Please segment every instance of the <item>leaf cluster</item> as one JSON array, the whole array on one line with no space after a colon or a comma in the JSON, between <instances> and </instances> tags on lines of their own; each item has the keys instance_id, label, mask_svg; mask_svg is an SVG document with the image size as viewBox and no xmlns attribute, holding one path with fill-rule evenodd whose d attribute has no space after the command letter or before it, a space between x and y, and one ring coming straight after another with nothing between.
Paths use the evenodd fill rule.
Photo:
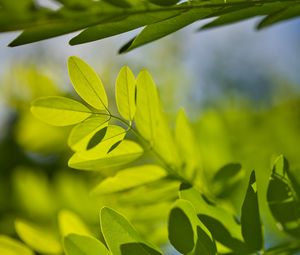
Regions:
<instances>
[{"instance_id":1,"label":"leaf cluster","mask_svg":"<svg viewBox=\"0 0 300 255\"><path fill-rule=\"evenodd\" d=\"M271 213L281 231L291 236L294 240L271 248L266 245L268 236L264 230L265 225L261 219L261 207L258 201L259 188L254 170L250 176L243 202L238 213L233 212L221 202L226 201L243 177L242 165L231 163L221 168L213 177L214 187L209 193L202 178L195 139L183 111L179 111L174 130L170 129L160 105L158 93L154 82L149 73L143 69L136 78L128 67L122 67L116 81L116 101L120 116L114 115L110 112L107 98L104 87L99 77L89 65L77 57L70 57L68 64L70 77L74 88L83 101L57 96L39 98L33 102L31 110L36 117L50 124L58 126L74 125L69 137L69 144L74 152L68 164L73 168L89 171L104 171L113 169L110 176L106 177L94 188L93 193L102 195L116 193L120 196L124 191L130 203L155 204L164 199L172 203L167 203L168 217L168 236L170 243L179 253L191 255L239 254L294 254L300 250L300 207L299 203L300 191L300 184L285 158L281 156L275 160L268 186L266 200ZM163 254L160 249L143 238L128 221L125 217L112 209L105 207L100 211L100 220L102 241L94 235L76 215L67 211L61 211L58 216L59 233L63 240L63 247L56 235L50 230L19 219L15 223L16 232L27 246L6 236L0 237L0 251L5 254L33 254L32 250L44 254L60 254L64 251L68 255L87 254L142 255ZM153 153L153 162L127 166L141 157L145 150ZM127 138L130 131L135 135L139 142Z\"/></svg>"},{"instance_id":2,"label":"leaf cluster","mask_svg":"<svg viewBox=\"0 0 300 255\"><path fill-rule=\"evenodd\" d=\"M215 19L198 30L213 28L261 16L265 17L259 22L257 28L261 29L282 21L298 17L300 13L299 0L280 1L276 0L258 0L254 1L240 0L211 0L207 1L193 0L180 2L176 0L107 0L103 1L83 0L60 0L52 1L55 8L41 5L35 0L24 0L21 5L18 0L0 0L0 32L15 31L23 31L9 46L16 46L30 43L77 31L81 31L78 35L71 39L70 44L75 45L94 41L120 34L139 28L143 28L135 37L120 48L120 53L126 52L175 32L199 20L213 18Z\"/></svg>"}]
</instances>

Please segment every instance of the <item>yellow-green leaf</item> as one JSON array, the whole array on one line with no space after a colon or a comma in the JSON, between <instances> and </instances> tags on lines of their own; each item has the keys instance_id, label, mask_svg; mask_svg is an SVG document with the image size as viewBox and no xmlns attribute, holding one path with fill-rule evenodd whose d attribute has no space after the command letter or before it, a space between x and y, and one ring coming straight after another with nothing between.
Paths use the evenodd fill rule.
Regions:
<instances>
[{"instance_id":1,"label":"yellow-green leaf","mask_svg":"<svg viewBox=\"0 0 300 255\"><path fill-rule=\"evenodd\" d=\"M192 177L196 171L200 164L200 154L196 139L196 138L193 133L192 129L186 116L184 111L180 110L177 115L176 121L175 132L175 139L181 158L182 158L185 165L185 172L187 176Z\"/></svg>"},{"instance_id":2,"label":"yellow-green leaf","mask_svg":"<svg viewBox=\"0 0 300 255\"><path fill-rule=\"evenodd\" d=\"M82 152L84 153L79 152L75 153L71 158L68 163L70 167L81 170L99 170L111 167L115 167L126 164L140 157L143 153L143 148L136 143L128 140L124 140L113 150L107 154L105 153L97 155L93 152L89 154L88 152Z\"/></svg>"},{"instance_id":3,"label":"yellow-green leaf","mask_svg":"<svg viewBox=\"0 0 300 255\"><path fill-rule=\"evenodd\" d=\"M40 253L49 254L59 254L62 252L62 248L60 244L60 243L54 234L48 231L48 229L43 229L33 224L25 222L26 221L20 220L16 220L15 225L16 231L20 238L30 247L34 250Z\"/></svg>"},{"instance_id":4,"label":"yellow-green leaf","mask_svg":"<svg viewBox=\"0 0 300 255\"><path fill-rule=\"evenodd\" d=\"M98 185L93 191L94 194L104 194L122 191L158 180L166 176L166 171L159 166L155 165L144 165L135 167L125 169L117 173L115 176L107 178Z\"/></svg>"},{"instance_id":5,"label":"yellow-green leaf","mask_svg":"<svg viewBox=\"0 0 300 255\"><path fill-rule=\"evenodd\" d=\"M125 66L120 70L120 72L116 81L116 101L119 113L120 113L122 117L126 119L131 121L134 117L136 109L135 96L136 84L136 80L132 72L129 67Z\"/></svg>"},{"instance_id":6,"label":"yellow-green leaf","mask_svg":"<svg viewBox=\"0 0 300 255\"><path fill-rule=\"evenodd\" d=\"M98 157L106 154L110 151L119 143L123 140L126 134L126 130L119 126L114 125L110 125L108 126L103 128L103 130L99 130L99 132L95 133L93 137L91 139L89 143L95 138L97 138L92 142L95 143L92 147L84 151L80 151L81 154L84 158L86 154L88 158L89 157L96 158ZM100 131L102 136L100 141L97 141L98 137L97 136Z\"/></svg>"},{"instance_id":7,"label":"yellow-green leaf","mask_svg":"<svg viewBox=\"0 0 300 255\"><path fill-rule=\"evenodd\" d=\"M68 236L66 235L74 233L77 234L90 236L92 235L90 231L87 226L83 223L79 216L72 212L67 210L61 210L58 215L58 220L60 232L63 237Z\"/></svg>"},{"instance_id":8,"label":"yellow-green leaf","mask_svg":"<svg viewBox=\"0 0 300 255\"><path fill-rule=\"evenodd\" d=\"M159 101L155 84L150 74L145 70L140 72L137 78L137 106L135 118L136 125L138 130L144 138L146 138L149 142L153 143L155 134L156 125L156 121L157 115L159 111Z\"/></svg>"},{"instance_id":9,"label":"yellow-green leaf","mask_svg":"<svg viewBox=\"0 0 300 255\"><path fill-rule=\"evenodd\" d=\"M22 243L20 241L16 240L4 235L0 235L0 254L7 255L33 255L33 251Z\"/></svg>"},{"instance_id":10,"label":"yellow-green leaf","mask_svg":"<svg viewBox=\"0 0 300 255\"><path fill-rule=\"evenodd\" d=\"M64 238L64 249L67 255L109 255L109 252L105 246L105 245L95 238L88 236L84 236L76 234L70 234Z\"/></svg>"},{"instance_id":11,"label":"yellow-green leaf","mask_svg":"<svg viewBox=\"0 0 300 255\"><path fill-rule=\"evenodd\" d=\"M161 155L162 158L169 164L173 166L179 166L180 162L180 159L177 153L176 149L167 120L161 109L160 102L157 92L156 86L150 74L145 70L141 71L137 78L137 107L136 111L135 120L136 126L141 135L147 140L148 140L154 150Z\"/></svg>"},{"instance_id":12,"label":"yellow-green leaf","mask_svg":"<svg viewBox=\"0 0 300 255\"><path fill-rule=\"evenodd\" d=\"M74 127L71 131L68 139L68 143L71 148L75 151L81 151L86 150L89 143L89 142L96 132L97 132L108 125L109 116L107 115L101 115L99 116L90 118L79 124Z\"/></svg>"},{"instance_id":13,"label":"yellow-green leaf","mask_svg":"<svg viewBox=\"0 0 300 255\"><path fill-rule=\"evenodd\" d=\"M78 57L73 56L68 59L68 65L69 75L75 90L82 99L83 99L89 104L96 109L101 110L107 110L108 105L108 101L106 93L104 88L102 82L96 72L86 63Z\"/></svg>"},{"instance_id":14,"label":"yellow-green leaf","mask_svg":"<svg viewBox=\"0 0 300 255\"><path fill-rule=\"evenodd\" d=\"M131 255L135 254L142 255L161 255L157 248L145 242L124 216L109 208L105 207L101 209L100 217L101 229L103 234L106 242L111 252L115 255Z\"/></svg>"},{"instance_id":15,"label":"yellow-green leaf","mask_svg":"<svg viewBox=\"0 0 300 255\"><path fill-rule=\"evenodd\" d=\"M90 110L86 106L75 100L63 97L55 96L45 97L37 99L32 103L31 110L34 115L39 119L51 125L60 126L64 126L73 125L83 121L87 118L92 114Z\"/></svg>"}]
</instances>

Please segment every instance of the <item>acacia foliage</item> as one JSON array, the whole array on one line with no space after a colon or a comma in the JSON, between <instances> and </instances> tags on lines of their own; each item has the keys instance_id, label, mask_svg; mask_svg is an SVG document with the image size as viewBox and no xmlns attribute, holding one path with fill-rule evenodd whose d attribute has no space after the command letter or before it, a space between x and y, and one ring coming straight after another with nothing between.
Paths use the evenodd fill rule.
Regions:
<instances>
[{"instance_id":1,"label":"acacia foliage","mask_svg":"<svg viewBox=\"0 0 300 255\"><path fill-rule=\"evenodd\" d=\"M240 212L236 214L224 206L224 201L228 200L228 194L236 190L236 186L243 177L241 164L231 163L221 168L213 177L213 189L212 193L205 189L206 185L202 183L200 166L196 152L198 148L183 111L179 112L173 133L169 127L161 107L156 87L149 73L143 69L136 78L128 67L122 67L116 82L116 101L120 116L111 113L107 96L101 80L89 65L77 57L71 57L68 62L71 81L76 91L83 101L62 97L46 97L35 100L32 104L32 111L34 115L50 124L59 126L74 125L69 137L69 144L74 153L69 162L70 167L88 171L103 171L114 168L114 175L105 178L93 190L94 194L110 194L138 190L134 198L141 197L140 189L145 185L160 183L151 190L156 192L154 197L150 192L146 199L153 204L166 197L174 203L168 208L168 237L171 245L181 254L207 255L222 254L294 254L300 250L299 230L300 211L299 198L300 193L299 182L283 156L278 157L273 164L271 177L268 185L266 201L273 216L281 231L293 237L292 241L273 247L266 247L268 236L264 230L258 198L259 191L254 170L250 176L243 202L240 206ZM103 240L99 240L80 219L78 216L68 211L61 211L58 216L60 235L63 239L63 243L59 242L59 237L49 230L20 219L15 222L16 232L25 244L5 236L0 237L0 250L5 254L33 254L33 250L43 254L59 254L63 252L68 255L86 254L143 255L155 255L163 253L160 248L150 243L141 236L123 215L105 206L100 212L100 223ZM144 151L150 151L157 160L146 164L127 165L143 155ZM129 131L137 136L139 142L127 139ZM133 198L132 203L138 202ZM174 183L178 185L173 188Z\"/></svg>"},{"instance_id":2,"label":"acacia foliage","mask_svg":"<svg viewBox=\"0 0 300 255\"><path fill-rule=\"evenodd\" d=\"M75 45L98 40L133 30L137 28L143 28L135 37L120 48L120 53L126 52L175 32L199 20L214 18L198 30L207 29L225 25L256 17L263 17L256 27L261 29L286 20L299 17L300 11L300 5L298 0L258 0L254 1L242 0L211 0L207 1L193 0L188 1L168 0L104 0L100 1L88 0L51 0L55 8L41 5L40 1L32 0L15 1L9 0L0 0L0 32L17 31L23 31L15 40L11 42L9 46L16 46L34 42L77 31L82 31L69 41L71 45Z\"/></svg>"}]
</instances>

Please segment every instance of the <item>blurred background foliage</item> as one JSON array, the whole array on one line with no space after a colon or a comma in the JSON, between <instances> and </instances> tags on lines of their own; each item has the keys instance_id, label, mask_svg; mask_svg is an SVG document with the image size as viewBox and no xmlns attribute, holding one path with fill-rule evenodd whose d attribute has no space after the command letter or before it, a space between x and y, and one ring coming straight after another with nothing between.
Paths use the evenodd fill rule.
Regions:
<instances>
[{"instance_id":1,"label":"blurred background foliage","mask_svg":"<svg viewBox=\"0 0 300 255\"><path fill-rule=\"evenodd\" d=\"M39 224L57 228L57 215L60 210L67 209L76 213L85 221L98 236L99 210L103 205L111 205L127 216L138 230L150 241L163 245L167 235L166 222L170 206L174 198L166 196L162 201L154 206L145 201L128 206L125 199L143 196L147 191L147 187L135 193L122 196L96 197L90 195L90 191L101 176L66 168L71 152L67 145L68 128L54 128L42 123L33 117L29 110L30 102L37 97L52 95L74 96L67 75L65 64L66 55L78 53L95 65L106 87L110 101L114 100L114 81L120 67L126 63L137 73L143 66L150 70L159 87L160 96L171 123L175 121L176 112L182 105L189 116L199 143L200 152L199 157L206 175L207 188L217 192L218 188L213 180L215 173L224 165L231 162L241 164L244 171L232 184L231 192L224 195L231 202L225 206L238 213L242 201L250 172L255 168L259 187L261 210L270 244L283 242L290 237L277 230L266 203L266 192L268 180L271 172L270 162L275 155L283 154L288 158L293 170L297 171L300 161L300 99L298 65L294 58L285 58L285 65L277 65L267 55L261 56L262 47L268 48L268 43L257 47L256 58L252 53L256 51L246 43L248 37L239 30L233 30L231 41L226 31L219 36L225 40L207 49L208 53L195 50L192 46L201 40L186 42L186 32L179 33L147 47L133 54L120 57L112 56L117 39L100 44L93 44L87 48L81 47L64 52L65 48L59 49L59 41L51 41L37 46L11 50L1 49L3 57L0 82L1 96L0 171L0 233L14 235L14 219L19 218L30 220ZM287 46L283 54L297 58L299 51L299 37L295 37L293 28L286 35L293 39L292 49ZM201 49L208 45L210 41L203 41ZM244 51L234 46L235 43L244 47ZM171 188L176 197L177 186ZM221 203L225 197L219 196ZM254 37L251 42L258 42ZM299 170L294 176L299 176Z\"/></svg>"}]
</instances>

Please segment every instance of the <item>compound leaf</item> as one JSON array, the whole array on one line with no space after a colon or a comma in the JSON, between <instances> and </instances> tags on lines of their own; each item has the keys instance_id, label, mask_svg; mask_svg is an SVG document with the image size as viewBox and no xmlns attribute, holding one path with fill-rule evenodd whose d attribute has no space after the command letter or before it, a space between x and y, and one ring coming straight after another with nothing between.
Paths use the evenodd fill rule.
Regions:
<instances>
[{"instance_id":1,"label":"compound leaf","mask_svg":"<svg viewBox=\"0 0 300 255\"><path fill-rule=\"evenodd\" d=\"M79 102L72 99L56 96L49 97L45 97L37 99L32 103L31 110L34 115L39 119L51 125L60 126L64 126L73 125L83 121L89 117L92 113L88 108Z\"/></svg>"},{"instance_id":2,"label":"compound leaf","mask_svg":"<svg viewBox=\"0 0 300 255\"><path fill-rule=\"evenodd\" d=\"M108 101L106 93L104 88L102 82L96 72L86 63L78 57L73 56L68 59L68 65L69 75L75 90L82 99L83 99L90 105L96 109L101 110L107 110L108 105Z\"/></svg>"}]
</instances>

